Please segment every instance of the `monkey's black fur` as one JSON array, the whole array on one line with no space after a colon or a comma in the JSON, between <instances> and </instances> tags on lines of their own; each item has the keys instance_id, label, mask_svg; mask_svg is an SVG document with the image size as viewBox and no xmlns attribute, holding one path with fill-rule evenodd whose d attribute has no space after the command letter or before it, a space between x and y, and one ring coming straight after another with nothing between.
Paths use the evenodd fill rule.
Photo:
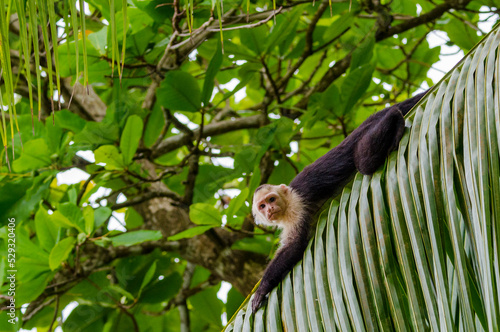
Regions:
<instances>
[{"instance_id":1,"label":"monkey's black fur","mask_svg":"<svg viewBox=\"0 0 500 332\"><path fill-rule=\"evenodd\" d=\"M372 115L336 147L307 167L292 180L289 187L300 195L306 206L306 210L295 224L292 238L287 239L284 245L277 253L266 269L260 285L254 296L252 304L253 313L259 308L266 295L277 285L302 257L309 240L310 225L313 216L326 200L339 194L343 187L350 181L357 170L366 175L373 174L384 162L389 153L396 149L404 132L405 124L403 116L424 96L425 92L407 100L384 109Z\"/></svg>"}]
</instances>

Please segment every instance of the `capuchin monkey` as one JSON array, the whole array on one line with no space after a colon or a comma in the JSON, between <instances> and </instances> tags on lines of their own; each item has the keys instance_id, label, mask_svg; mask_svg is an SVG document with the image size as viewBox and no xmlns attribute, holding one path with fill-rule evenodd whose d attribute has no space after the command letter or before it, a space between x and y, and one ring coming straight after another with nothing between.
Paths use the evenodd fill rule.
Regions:
<instances>
[{"instance_id":1,"label":"capuchin monkey","mask_svg":"<svg viewBox=\"0 0 500 332\"><path fill-rule=\"evenodd\" d=\"M384 109L372 115L337 146L308 166L293 179L289 186L263 184L255 190L252 207L252 213L257 224L276 226L282 229L280 237L280 247L265 271L259 287L254 296L252 303L252 309L255 313L268 293L281 282L286 275L302 257L308 243L311 223L314 215L328 199L339 194L342 189L353 177L357 170L366 175L371 175L382 165L390 152L396 149L404 132L405 126L404 115L424 96L426 91L407 100Z\"/></svg>"}]
</instances>

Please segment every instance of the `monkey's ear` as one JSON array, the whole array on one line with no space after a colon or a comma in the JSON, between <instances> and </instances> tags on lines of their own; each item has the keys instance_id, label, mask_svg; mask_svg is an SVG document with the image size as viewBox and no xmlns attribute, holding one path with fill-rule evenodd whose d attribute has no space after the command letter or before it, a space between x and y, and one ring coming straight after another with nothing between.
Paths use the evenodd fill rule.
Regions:
<instances>
[{"instance_id":1,"label":"monkey's ear","mask_svg":"<svg viewBox=\"0 0 500 332\"><path fill-rule=\"evenodd\" d=\"M289 190L289 187L287 186L288 185L282 184L281 183L280 188L284 190L285 192Z\"/></svg>"}]
</instances>

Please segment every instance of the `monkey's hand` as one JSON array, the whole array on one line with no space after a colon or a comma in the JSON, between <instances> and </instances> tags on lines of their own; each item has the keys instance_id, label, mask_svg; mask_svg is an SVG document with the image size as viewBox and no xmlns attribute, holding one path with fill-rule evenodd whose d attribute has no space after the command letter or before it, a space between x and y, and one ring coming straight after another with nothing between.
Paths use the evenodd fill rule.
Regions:
<instances>
[{"instance_id":1,"label":"monkey's hand","mask_svg":"<svg viewBox=\"0 0 500 332\"><path fill-rule=\"evenodd\" d=\"M252 312L255 314L260 307L265 298L265 297L267 294L263 291L261 287L260 286L256 292L255 293L252 302Z\"/></svg>"}]
</instances>

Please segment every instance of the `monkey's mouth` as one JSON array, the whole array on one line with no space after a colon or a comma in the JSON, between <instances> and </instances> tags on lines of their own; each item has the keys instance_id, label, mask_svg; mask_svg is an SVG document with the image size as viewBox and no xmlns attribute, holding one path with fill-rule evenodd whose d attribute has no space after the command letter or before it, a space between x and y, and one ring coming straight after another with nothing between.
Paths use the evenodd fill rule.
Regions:
<instances>
[{"instance_id":1,"label":"monkey's mouth","mask_svg":"<svg viewBox=\"0 0 500 332\"><path fill-rule=\"evenodd\" d=\"M268 220L270 220L274 221L279 219L279 216L281 211L274 211L276 212L269 213L268 216Z\"/></svg>"}]
</instances>

